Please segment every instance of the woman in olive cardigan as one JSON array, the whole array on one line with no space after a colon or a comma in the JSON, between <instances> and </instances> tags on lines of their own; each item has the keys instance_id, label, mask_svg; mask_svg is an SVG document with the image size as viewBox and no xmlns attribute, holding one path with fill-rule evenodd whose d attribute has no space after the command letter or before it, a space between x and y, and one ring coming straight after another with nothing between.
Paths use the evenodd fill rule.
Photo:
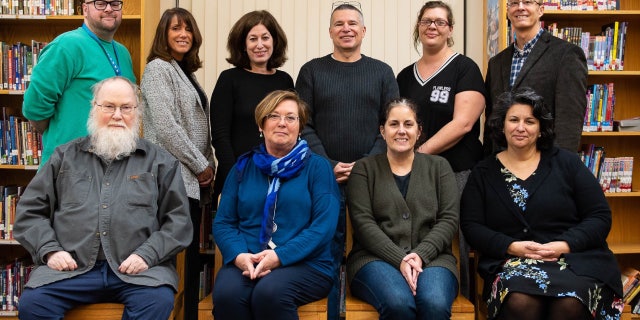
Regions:
<instances>
[{"instance_id":1,"label":"woman in olive cardigan","mask_svg":"<svg viewBox=\"0 0 640 320\"><path fill-rule=\"evenodd\" d=\"M398 99L388 104L380 131L387 144L387 153L364 158L356 163L350 176L347 189L349 212L353 227L353 248L347 260L347 271L352 294L374 306L378 311L381 319L449 319L451 306L458 289L456 260L451 251L452 240L458 230L459 200L456 181L452 170L445 158L414 152L421 128L417 122L415 105L405 99Z\"/></svg>"}]
</instances>

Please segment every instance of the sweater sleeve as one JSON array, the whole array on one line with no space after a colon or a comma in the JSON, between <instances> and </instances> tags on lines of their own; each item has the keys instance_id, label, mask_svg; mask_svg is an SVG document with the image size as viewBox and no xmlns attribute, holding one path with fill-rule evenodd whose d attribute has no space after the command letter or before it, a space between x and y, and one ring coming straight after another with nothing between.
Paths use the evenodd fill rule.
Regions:
<instances>
[{"instance_id":1,"label":"sweater sleeve","mask_svg":"<svg viewBox=\"0 0 640 320\"><path fill-rule=\"evenodd\" d=\"M354 166L348 181L347 194L347 198L349 206L349 216L352 223L354 238L363 248L397 268L399 268L402 260L407 254L397 245L393 241L380 227L376 221L374 214L371 185L374 177L370 176L372 170L368 170L363 161L358 161Z\"/></svg>"},{"instance_id":2,"label":"sweater sleeve","mask_svg":"<svg viewBox=\"0 0 640 320\"><path fill-rule=\"evenodd\" d=\"M599 184L591 172L583 164L577 157L571 157L574 158L568 165L574 168L575 173L569 176L573 177L574 194L574 199L578 215L581 219L575 226L570 228L558 237L557 240L566 241L569 245L571 252L581 252L606 246L606 239L610 230L612 220L610 208Z\"/></svg>"},{"instance_id":3,"label":"sweater sleeve","mask_svg":"<svg viewBox=\"0 0 640 320\"><path fill-rule=\"evenodd\" d=\"M431 229L413 251L417 253L422 259L426 263L433 260L443 252L451 247L452 240L456 235L458 231L459 215L459 195L457 183L453 171L447 161L440 157L440 161L430 164L437 167L438 176L435 182L437 193L437 205L436 221Z\"/></svg>"},{"instance_id":4,"label":"sweater sleeve","mask_svg":"<svg viewBox=\"0 0 640 320\"><path fill-rule=\"evenodd\" d=\"M379 114L382 114L387 103L393 99L400 97L398 83L391 68L385 64L383 68L381 95ZM368 155L372 155L384 153L386 152L386 144L380 133L378 134L374 144Z\"/></svg>"},{"instance_id":5,"label":"sweater sleeve","mask_svg":"<svg viewBox=\"0 0 640 320\"><path fill-rule=\"evenodd\" d=\"M56 111L55 106L58 101L69 84L74 70L74 62L77 58L73 56L72 51L60 44L59 41L53 41L44 47L40 55L38 62L34 68L30 84L24 95L22 111L24 116L29 120L38 121L49 119L54 115Z\"/></svg>"},{"instance_id":6,"label":"sweater sleeve","mask_svg":"<svg viewBox=\"0 0 640 320\"><path fill-rule=\"evenodd\" d=\"M337 161L329 159L328 155L322 143L315 130L314 121L314 86L311 65L308 63L303 65L299 72L296 82L296 90L303 101L307 102L309 114L309 119L302 133L303 138L307 141L309 147L313 152L322 156L330 160L333 169L337 163Z\"/></svg>"},{"instance_id":7,"label":"sweater sleeve","mask_svg":"<svg viewBox=\"0 0 640 320\"><path fill-rule=\"evenodd\" d=\"M174 105L178 93L174 77L177 77L176 70L167 62L156 59L147 64L140 86L144 98L147 120L152 122L156 137L160 144L183 164L192 172L197 175L204 171L209 164L209 160L202 154L179 123L177 112L181 107ZM164 90L158 90L158 88L164 88Z\"/></svg>"},{"instance_id":8,"label":"sweater sleeve","mask_svg":"<svg viewBox=\"0 0 640 320\"><path fill-rule=\"evenodd\" d=\"M211 112L212 142L215 152L216 157L219 162L219 166L224 172L228 172L236 160L234 154L233 147L231 141L231 128L234 108L235 104L233 94L233 82L230 76L230 70L222 72L216 83L215 87L212 93L210 106Z\"/></svg>"}]
</instances>

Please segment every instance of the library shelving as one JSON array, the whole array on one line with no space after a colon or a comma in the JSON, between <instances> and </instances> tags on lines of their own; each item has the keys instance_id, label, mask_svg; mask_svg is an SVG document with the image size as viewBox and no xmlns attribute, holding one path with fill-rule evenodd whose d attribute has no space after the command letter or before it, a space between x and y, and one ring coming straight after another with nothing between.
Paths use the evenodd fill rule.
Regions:
<instances>
[{"instance_id":1,"label":"library shelving","mask_svg":"<svg viewBox=\"0 0 640 320\"><path fill-rule=\"evenodd\" d=\"M140 80L160 15L160 0L128 0L124 2L122 23L115 35L115 40L126 46L131 54L136 78ZM81 12L76 11L74 15L34 15L0 14L0 41L10 44L19 43L31 43L32 40L49 42L61 33L81 27L84 18ZM0 185L15 185L26 186L38 170L36 165L6 165L0 164ZM22 99L24 91L18 90L8 90L0 88L0 110L4 111L4 115L22 117L21 112ZM14 240L0 239L0 265L16 258L24 257L28 258L27 252ZM16 311L4 311L0 310L0 319L18 319ZM177 303L176 310L181 309L181 303ZM0 118L4 116L1 112Z\"/></svg>"}]
</instances>

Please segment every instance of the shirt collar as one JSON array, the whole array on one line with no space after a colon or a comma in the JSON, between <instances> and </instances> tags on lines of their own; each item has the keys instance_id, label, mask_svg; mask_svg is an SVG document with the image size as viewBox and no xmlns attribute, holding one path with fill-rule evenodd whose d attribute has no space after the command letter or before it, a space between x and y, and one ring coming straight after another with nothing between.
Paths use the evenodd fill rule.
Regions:
<instances>
[{"instance_id":1,"label":"shirt collar","mask_svg":"<svg viewBox=\"0 0 640 320\"><path fill-rule=\"evenodd\" d=\"M513 42L514 52L523 55L525 55L529 53L540 38L543 33L544 33L544 29L540 28L537 34L529 41L524 45L522 50L520 50L517 46L515 41Z\"/></svg>"}]
</instances>

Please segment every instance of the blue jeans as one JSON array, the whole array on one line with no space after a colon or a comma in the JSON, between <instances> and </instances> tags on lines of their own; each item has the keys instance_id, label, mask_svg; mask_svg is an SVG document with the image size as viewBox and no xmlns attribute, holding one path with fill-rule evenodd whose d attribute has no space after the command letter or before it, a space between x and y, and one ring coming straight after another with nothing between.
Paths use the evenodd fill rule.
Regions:
<instances>
[{"instance_id":1,"label":"blue jeans","mask_svg":"<svg viewBox=\"0 0 640 320\"><path fill-rule=\"evenodd\" d=\"M291 320L298 319L297 308L300 306L326 297L332 284L329 277L317 270L307 265L300 263L295 265L273 269L269 274L257 280L253 280L243 275L241 270L232 264L223 266L217 274L213 292L214 307L213 312L215 320L268 320L272 319L285 320Z\"/></svg>"},{"instance_id":2,"label":"blue jeans","mask_svg":"<svg viewBox=\"0 0 640 320\"><path fill-rule=\"evenodd\" d=\"M168 285L153 287L125 283L111 270L106 262L99 261L94 268L83 274L67 279L62 280L35 288L25 288L20 298L19 305L19 319L24 320L42 320L46 319L61 320L67 311L78 305L106 302L124 303L125 307L122 319L156 320L168 318L173 308L174 298L174 290Z\"/></svg>"},{"instance_id":3,"label":"blue jeans","mask_svg":"<svg viewBox=\"0 0 640 320\"><path fill-rule=\"evenodd\" d=\"M357 272L351 283L351 293L355 296L374 306L380 315L380 320L395 319L401 320L420 319L428 320L445 319L450 319L452 303L457 295L458 285L455 275L444 267L432 267L424 268L418 279L417 292L414 296L400 271L391 265L383 261L374 261L368 263Z\"/></svg>"}]
</instances>

